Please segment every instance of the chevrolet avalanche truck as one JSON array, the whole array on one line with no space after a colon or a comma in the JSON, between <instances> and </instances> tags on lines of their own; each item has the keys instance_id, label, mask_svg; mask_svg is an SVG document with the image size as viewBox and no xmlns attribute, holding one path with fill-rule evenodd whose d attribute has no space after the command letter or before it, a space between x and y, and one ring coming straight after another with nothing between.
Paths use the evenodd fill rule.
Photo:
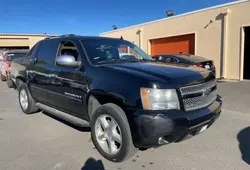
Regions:
<instances>
[{"instance_id":1,"label":"chevrolet avalanche truck","mask_svg":"<svg viewBox=\"0 0 250 170\"><path fill-rule=\"evenodd\" d=\"M179 142L202 132L211 126L220 115L222 104L222 99L217 93L217 84L215 76L212 72L202 68L156 62L133 43L120 39L97 37L79 36L71 34L52 38L47 38L37 43L20 63L19 69L16 78L20 107L24 113L29 114L42 110L76 125L84 127L90 126L93 143L101 155L112 162L121 162L133 156L138 149L145 150L149 148L156 147L175 142Z\"/></svg>"}]
</instances>

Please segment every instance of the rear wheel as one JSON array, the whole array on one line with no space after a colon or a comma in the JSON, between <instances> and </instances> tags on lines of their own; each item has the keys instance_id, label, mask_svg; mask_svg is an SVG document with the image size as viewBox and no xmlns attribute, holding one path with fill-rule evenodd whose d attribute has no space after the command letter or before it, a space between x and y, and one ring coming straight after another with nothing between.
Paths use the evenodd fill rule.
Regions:
<instances>
[{"instance_id":1,"label":"rear wheel","mask_svg":"<svg viewBox=\"0 0 250 170\"><path fill-rule=\"evenodd\" d=\"M91 120L91 134L93 142L95 146L101 155L107 159L113 162L121 162L129 158L135 154L137 150L134 145L132 139L130 128L127 118L124 112L121 108L114 104L109 103L101 106L95 111Z\"/></svg>"},{"instance_id":2,"label":"rear wheel","mask_svg":"<svg viewBox=\"0 0 250 170\"><path fill-rule=\"evenodd\" d=\"M10 77L11 76L7 76L7 85L9 88L13 88L14 86L14 84Z\"/></svg>"},{"instance_id":3,"label":"rear wheel","mask_svg":"<svg viewBox=\"0 0 250 170\"><path fill-rule=\"evenodd\" d=\"M1 71L0 74L1 81L6 81L6 78L2 73Z\"/></svg>"},{"instance_id":4,"label":"rear wheel","mask_svg":"<svg viewBox=\"0 0 250 170\"><path fill-rule=\"evenodd\" d=\"M18 90L19 103L22 110L25 114L29 114L34 113L38 111L38 109L35 105L35 102L32 96L30 95L29 90L26 84L24 83L23 82L20 86L20 88Z\"/></svg>"}]
</instances>

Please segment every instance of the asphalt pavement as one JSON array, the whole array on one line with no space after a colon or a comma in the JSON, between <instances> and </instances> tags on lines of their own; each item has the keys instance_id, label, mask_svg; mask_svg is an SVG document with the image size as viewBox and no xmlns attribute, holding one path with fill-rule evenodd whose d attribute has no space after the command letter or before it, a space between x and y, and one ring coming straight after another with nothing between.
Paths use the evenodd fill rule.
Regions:
<instances>
[{"instance_id":1,"label":"asphalt pavement","mask_svg":"<svg viewBox=\"0 0 250 170\"><path fill-rule=\"evenodd\" d=\"M219 93L224 97L224 104L221 116L214 125L199 135L195 137L185 141L168 145L155 149L150 149L146 151L140 151L133 157L127 161L122 163L113 163L105 160L97 151L91 141L89 129L80 129L41 112L30 115L26 115L21 112L18 102L17 96L17 92L8 88L5 82L0 83L0 170L93 170L97 169L104 170L135 170L144 169L157 170L204 170L235 170L250 170L250 82L227 82L219 83Z\"/></svg>"}]
</instances>

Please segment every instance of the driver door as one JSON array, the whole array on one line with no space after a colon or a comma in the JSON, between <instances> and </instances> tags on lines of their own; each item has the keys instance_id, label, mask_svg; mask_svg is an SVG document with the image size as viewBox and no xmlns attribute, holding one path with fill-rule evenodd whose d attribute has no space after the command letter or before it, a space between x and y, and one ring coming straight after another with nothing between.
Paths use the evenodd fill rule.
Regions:
<instances>
[{"instance_id":1,"label":"driver door","mask_svg":"<svg viewBox=\"0 0 250 170\"><path fill-rule=\"evenodd\" d=\"M51 93L52 97L56 92L56 96L54 96L55 104L56 102L56 107L60 110L81 118L85 118L85 114L83 99L85 94L84 90L84 86L85 78L84 79L85 74L83 68L82 70L82 66L77 67L63 66L57 65L55 61L54 65L58 73L57 78L56 76L57 81L53 89L54 93ZM66 55L74 56L76 61L82 61L82 59L79 51L80 47L81 46L77 43L79 42L71 41L61 41L58 52L56 58L57 56Z\"/></svg>"}]
</instances>

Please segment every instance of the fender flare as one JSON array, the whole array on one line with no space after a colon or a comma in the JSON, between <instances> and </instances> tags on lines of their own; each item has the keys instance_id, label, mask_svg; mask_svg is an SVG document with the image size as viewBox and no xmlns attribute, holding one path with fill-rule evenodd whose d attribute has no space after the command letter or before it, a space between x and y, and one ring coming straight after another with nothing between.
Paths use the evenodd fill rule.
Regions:
<instances>
[{"instance_id":1,"label":"fender flare","mask_svg":"<svg viewBox=\"0 0 250 170\"><path fill-rule=\"evenodd\" d=\"M113 103L117 105L123 109L125 108L127 102L126 101L123 97L117 94L113 93L109 93L102 90L94 89L90 91L89 92L86 98L86 104L89 117L90 121L91 120L91 116L95 111L97 108L104 104L109 103Z\"/></svg>"}]
</instances>

